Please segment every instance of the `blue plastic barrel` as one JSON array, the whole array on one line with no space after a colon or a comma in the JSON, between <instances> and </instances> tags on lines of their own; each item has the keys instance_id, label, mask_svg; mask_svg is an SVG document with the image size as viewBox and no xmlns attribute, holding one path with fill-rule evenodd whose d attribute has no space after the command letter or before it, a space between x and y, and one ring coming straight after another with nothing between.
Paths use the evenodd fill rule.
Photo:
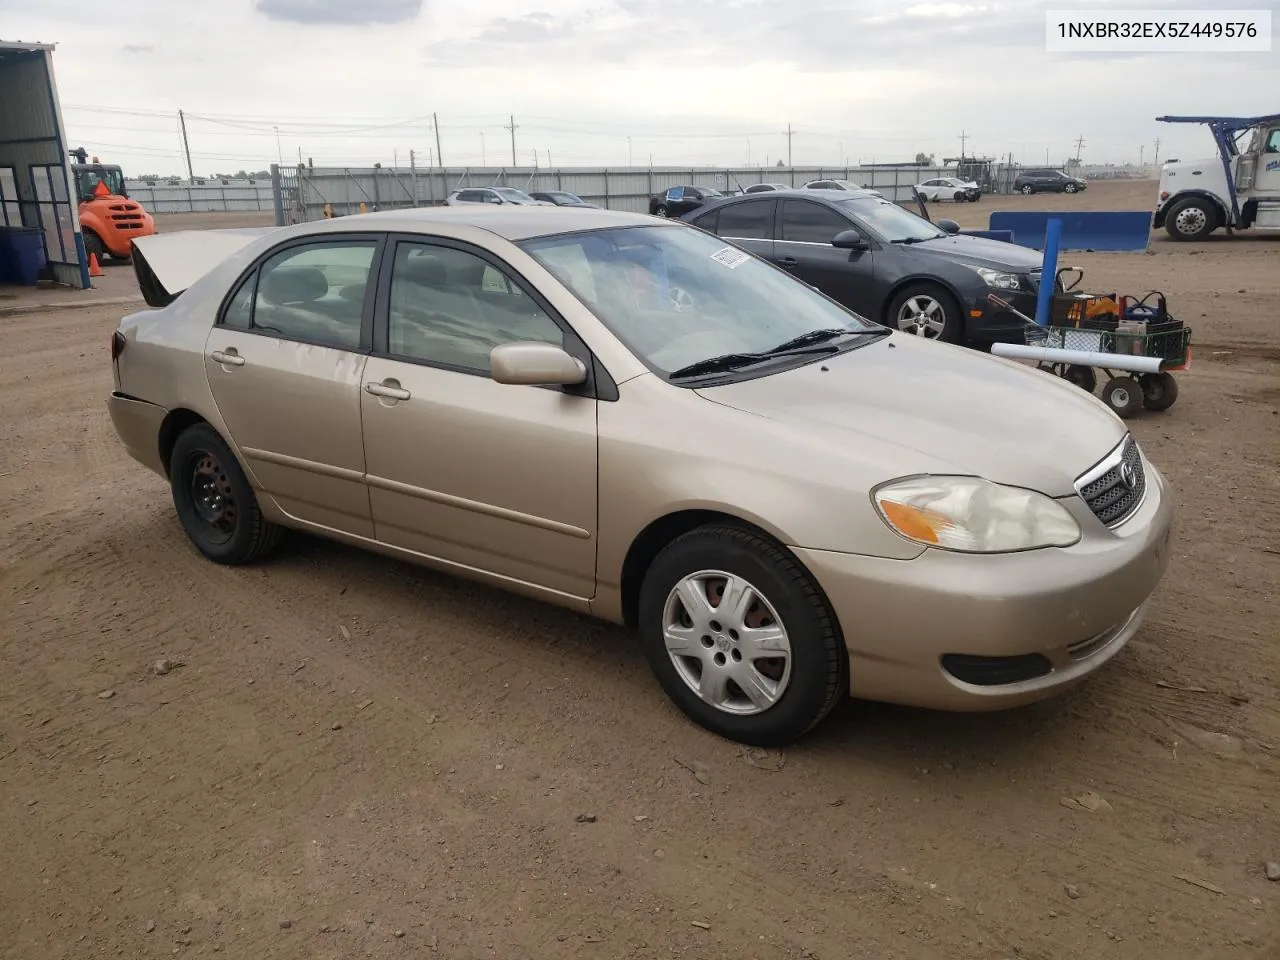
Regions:
<instances>
[{"instance_id":1,"label":"blue plastic barrel","mask_svg":"<svg viewBox=\"0 0 1280 960\"><path fill-rule=\"evenodd\" d=\"M0 227L0 281L30 286L36 285L40 275L47 265L43 231L37 227Z\"/></svg>"}]
</instances>

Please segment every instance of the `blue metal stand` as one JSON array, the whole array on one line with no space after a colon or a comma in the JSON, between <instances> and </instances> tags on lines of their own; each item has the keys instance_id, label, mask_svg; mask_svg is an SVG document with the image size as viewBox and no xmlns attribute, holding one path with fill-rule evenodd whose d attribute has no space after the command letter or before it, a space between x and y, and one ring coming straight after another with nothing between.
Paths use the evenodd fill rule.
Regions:
<instances>
[{"instance_id":1,"label":"blue metal stand","mask_svg":"<svg viewBox=\"0 0 1280 960\"><path fill-rule=\"evenodd\" d=\"M1062 221L1059 217L1047 219L1041 279L1037 299L1035 322L1041 326L1047 326L1050 318L1051 304L1056 285L1056 277L1059 249L1062 232Z\"/></svg>"}]
</instances>

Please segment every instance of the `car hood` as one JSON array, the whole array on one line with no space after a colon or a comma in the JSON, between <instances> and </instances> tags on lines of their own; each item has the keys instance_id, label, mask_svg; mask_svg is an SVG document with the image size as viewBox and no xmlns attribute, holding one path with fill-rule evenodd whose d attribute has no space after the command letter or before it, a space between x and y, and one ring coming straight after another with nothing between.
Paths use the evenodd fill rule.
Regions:
<instances>
[{"instance_id":1,"label":"car hood","mask_svg":"<svg viewBox=\"0 0 1280 960\"><path fill-rule=\"evenodd\" d=\"M702 398L780 423L789 431L809 431L816 441L833 443L865 460L882 462L889 471L887 478L915 473L949 473L975 475L1059 497L1074 494L1074 479L1098 462L1125 437L1126 427L1101 401L1066 381L1029 367L962 348L894 333L872 344L782 373L724 385L697 389Z\"/></svg>"},{"instance_id":2,"label":"car hood","mask_svg":"<svg viewBox=\"0 0 1280 960\"><path fill-rule=\"evenodd\" d=\"M911 245L907 248L917 254L942 258L951 261L961 261L971 265L1003 269L1017 273L1024 273L1041 267L1043 263L1042 254L1027 247L992 239L959 234Z\"/></svg>"}]
</instances>

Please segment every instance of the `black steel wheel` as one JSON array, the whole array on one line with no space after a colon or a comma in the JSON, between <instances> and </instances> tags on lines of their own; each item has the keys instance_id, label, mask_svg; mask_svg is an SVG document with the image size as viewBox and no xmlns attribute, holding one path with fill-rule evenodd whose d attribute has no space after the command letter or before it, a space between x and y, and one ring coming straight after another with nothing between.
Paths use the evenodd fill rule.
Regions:
<instances>
[{"instance_id":1,"label":"black steel wheel","mask_svg":"<svg viewBox=\"0 0 1280 960\"><path fill-rule=\"evenodd\" d=\"M208 559L225 564L242 564L264 557L278 545L283 530L263 517L254 491L230 448L210 425L201 422L186 429L178 438L170 455L169 476L175 508L185 531L193 543Z\"/></svg>"},{"instance_id":2,"label":"black steel wheel","mask_svg":"<svg viewBox=\"0 0 1280 960\"><path fill-rule=\"evenodd\" d=\"M1074 365L1067 365L1062 375L1065 379L1089 393L1095 392L1097 383L1096 372L1089 366Z\"/></svg>"}]
</instances>

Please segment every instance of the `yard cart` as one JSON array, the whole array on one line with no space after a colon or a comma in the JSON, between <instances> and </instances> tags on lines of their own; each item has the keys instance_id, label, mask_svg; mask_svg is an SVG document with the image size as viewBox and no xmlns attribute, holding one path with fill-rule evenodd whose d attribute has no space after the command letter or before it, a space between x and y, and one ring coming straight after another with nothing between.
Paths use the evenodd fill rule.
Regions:
<instances>
[{"instance_id":1,"label":"yard cart","mask_svg":"<svg viewBox=\"0 0 1280 960\"><path fill-rule=\"evenodd\" d=\"M1108 376L1100 397L1118 416L1128 419L1144 408L1159 412L1172 406L1179 395L1174 373L1189 368L1191 329L1169 314L1164 294L1153 290L1141 297L1074 292L1083 272L1069 266L1056 272L1047 323L1040 324L995 294L989 294L989 302L1018 316L1025 324L1024 344L994 344L991 351L997 355L1037 361L1038 368L1062 377L1092 393L1097 387L1097 369ZM1071 284L1062 281L1065 274L1076 274Z\"/></svg>"}]
</instances>

